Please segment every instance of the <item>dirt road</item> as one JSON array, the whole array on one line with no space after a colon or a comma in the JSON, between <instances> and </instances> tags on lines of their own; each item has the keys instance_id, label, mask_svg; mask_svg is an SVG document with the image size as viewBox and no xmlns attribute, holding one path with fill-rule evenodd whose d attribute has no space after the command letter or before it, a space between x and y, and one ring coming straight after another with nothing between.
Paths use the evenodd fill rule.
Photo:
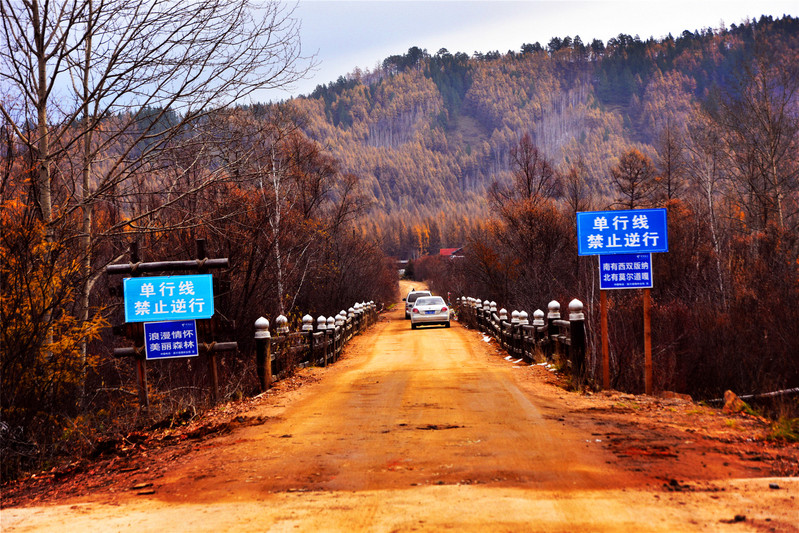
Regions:
<instances>
[{"instance_id":1,"label":"dirt road","mask_svg":"<svg viewBox=\"0 0 799 533\"><path fill-rule=\"evenodd\" d=\"M424 530L501 531L796 531L799 515L797 478L771 478L765 462L750 462L724 447L723 440L661 420L656 409L673 414L698 408L617 395L589 398L555 387L546 368L515 365L505 360L477 333L460 327L411 329L398 308L355 341L339 364L323 369L309 369L313 383L260 405L254 414L264 422L204 441L185 454L172 458L165 469L133 473L125 486L111 486L88 495L34 506L2 509L0 524L3 531L403 531Z\"/></svg>"}]
</instances>

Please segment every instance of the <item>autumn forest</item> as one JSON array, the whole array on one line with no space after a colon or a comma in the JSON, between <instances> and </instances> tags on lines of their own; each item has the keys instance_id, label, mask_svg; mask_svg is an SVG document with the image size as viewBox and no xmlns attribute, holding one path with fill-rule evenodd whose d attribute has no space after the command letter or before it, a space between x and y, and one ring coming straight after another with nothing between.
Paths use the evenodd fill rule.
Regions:
<instances>
[{"instance_id":1,"label":"autumn forest","mask_svg":"<svg viewBox=\"0 0 799 533\"><path fill-rule=\"evenodd\" d=\"M206 406L207 367L182 360L149 368L154 403L145 417L137 407L131 361L113 357L113 348L127 342L112 326L124 323L118 278L105 274L106 265L130 262L132 242L142 261L194 259L196 239L205 239L207 258L228 258L230 266L215 275L216 339L238 342L238 354L225 357L220 370L226 400L252 394L256 387L252 323L260 316L285 315L295 329L304 314L331 316L356 301L397 303L397 259L409 260L413 274L439 293L493 300L509 309L544 309L550 300L585 302L591 352L596 354L599 292L596 258L577 256L575 212L662 206L669 216L669 252L654 256L653 321L655 387L709 400L729 389L745 394L799 387L799 62L799 18L766 18L655 39L621 34L606 41L583 42L579 36L554 37L547 43L521 43L518 51L473 53L413 49L387 58L372 71L355 70L305 96L278 103L240 105L243 97L264 86L278 87L305 75L292 19L276 4L260 14L239 8L249 2L201 0L182 10L141 13L134 4L80 2L57 20L39 20L28 3L0 0L4 24L0 80L0 347L2 475L13 477L63 458L88 454L101 438ZM615 290L610 299L612 386L618 390L643 391L641 294ZM787 399L768 414L796 418L796 401ZM126 33L108 21L126 16L139 31ZM462 248L463 258L439 257L440 248ZM50 39L32 38L32 26Z\"/></svg>"}]
</instances>

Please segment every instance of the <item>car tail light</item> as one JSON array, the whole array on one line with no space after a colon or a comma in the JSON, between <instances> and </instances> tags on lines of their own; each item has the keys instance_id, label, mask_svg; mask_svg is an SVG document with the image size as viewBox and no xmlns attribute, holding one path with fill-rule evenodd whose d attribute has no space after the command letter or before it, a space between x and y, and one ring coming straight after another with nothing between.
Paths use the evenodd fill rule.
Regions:
<instances>
[{"instance_id":1,"label":"car tail light","mask_svg":"<svg viewBox=\"0 0 799 533\"><path fill-rule=\"evenodd\" d=\"M447 312L448 310L449 309L445 306L446 307L442 307L441 312Z\"/></svg>"},{"instance_id":2,"label":"car tail light","mask_svg":"<svg viewBox=\"0 0 799 533\"><path fill-rule=\"evenodd\" d=\"M413 313L419 314L419 310L417 308L413 308Z\"/></svg>"}]
</instances>

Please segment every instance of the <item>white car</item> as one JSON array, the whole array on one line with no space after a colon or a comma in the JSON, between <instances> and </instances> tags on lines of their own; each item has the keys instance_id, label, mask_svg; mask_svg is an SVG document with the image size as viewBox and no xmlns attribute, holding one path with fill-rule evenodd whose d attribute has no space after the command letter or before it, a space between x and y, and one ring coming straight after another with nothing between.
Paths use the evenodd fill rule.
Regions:
<instances>
[{"instance_id":1,"label":"white car","mask_svg":"<svg viewBox=\"0 0 799 533\"><path fill-rule=\"evenodd\" d=\"M415 330L418 325L439 324L447 328L450 328L450 312L446 303L442 297L436 296L421 296L416 299L411 311L411 328Z\"/></svg>"},{"instance_id":2,"label":"white car","mask_svg":"<svg viewBox=\"0 0 799 533\"><path fill-rule=\"evenodd\" d=\"M431 296L431 292L426 290L422 291L418 291L412 288L408 294L403 300L405 303L405 318L409 319L411 315L411 311L415 302L417 298L424 296Z\"/></svg>"}]
</instances>

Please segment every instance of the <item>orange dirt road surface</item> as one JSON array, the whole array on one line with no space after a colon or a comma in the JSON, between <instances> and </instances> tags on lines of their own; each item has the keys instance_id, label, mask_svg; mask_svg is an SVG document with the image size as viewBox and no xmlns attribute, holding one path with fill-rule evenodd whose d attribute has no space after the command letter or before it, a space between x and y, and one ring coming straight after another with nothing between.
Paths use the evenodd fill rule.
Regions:
<instances>
[{"instance_id":1,"label":"orange dirt road surface","mask_svg":"<svg viewBox=\"0 0 799 533\"><path fill-rule=\"evenodd\" d=\"M302 370L313 376L304 387L272 396L248 414L259 417L259 424L237 427L226 435L212 437L171 458L165 468L144 469L92 493L37 501L34 506L4 508L0 514L2 532L35 531L154 532L171 531L636 531L799 531L798 478L778 476L774 466L797 455L795 446L776 450L753 443L746 419L728 423L722 413L681 400L664 400L611 393L588 396L564 390L546 367L511 363L480 335L453 322L452 328L423 328L412 331L399 305L349 346L343 359L331 367Z\"/></svg>"}]
</instances>

